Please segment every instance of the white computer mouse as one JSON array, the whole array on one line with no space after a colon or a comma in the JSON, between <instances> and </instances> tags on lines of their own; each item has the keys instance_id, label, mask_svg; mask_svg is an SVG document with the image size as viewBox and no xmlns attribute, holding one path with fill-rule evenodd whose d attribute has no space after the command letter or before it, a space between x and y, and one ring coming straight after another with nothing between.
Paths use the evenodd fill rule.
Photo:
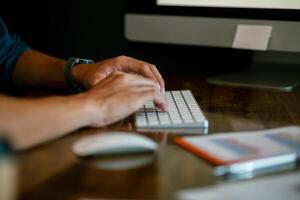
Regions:
<instances>
[{"instance_id":1,"label":"white computer mouse","mask_svg":"<svg viewBox=\"0 0 300 200\"><path fill-rule=\"evenodd\" d=\"M152 140L144 136L136 134L124 132L105 132L107 133L102 133L90 136L87 136L83 138L78 140L73 146L73 151L76 155L81 157L90 156L99 156L114 155L134 153L139 153L155 151L157 148L157 144Z\"/></svg>"}]
</instances>

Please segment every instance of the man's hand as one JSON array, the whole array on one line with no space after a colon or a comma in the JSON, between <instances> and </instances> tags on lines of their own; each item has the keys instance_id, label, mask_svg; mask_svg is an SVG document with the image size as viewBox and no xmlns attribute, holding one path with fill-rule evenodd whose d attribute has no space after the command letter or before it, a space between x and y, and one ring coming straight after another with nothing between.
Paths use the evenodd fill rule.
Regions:
<instances>
[{"instance_id":1,"label":"man's hand","mask_svg":"<svg viewBox=\"0 0 300 200\"><path fill-rule=\"evenodd\" d=\"M99 127L107 125L118 121L130 115L142 107L146 102L150 101L154 101L158 107L164 111L168 110L167 109L167 104L165 98L160 91L155 81L148 79L138 75L131 74L119 72L115 72L110 76L102 81L90 90L84 94L90 106L89 107L90 126L95 127Z\"/></svg>"},{"instance_id":2,"label":"man's hand","mask_svg":"<svg viewBox=\"0 0 300 200\"><path fill-rule=\"evenodd\" d=\"M103 61L95 64L87 64L77 65L73 70L73 76L76 82L83 85L87 88L94 86L115 72L123 72L137 74L145 77L154 81L159 84L161 92L164 92L165 88L165 84L163 79L161 75L155 66L151 64L125 56L121 56Z\"/></svg>"}]
</instances>

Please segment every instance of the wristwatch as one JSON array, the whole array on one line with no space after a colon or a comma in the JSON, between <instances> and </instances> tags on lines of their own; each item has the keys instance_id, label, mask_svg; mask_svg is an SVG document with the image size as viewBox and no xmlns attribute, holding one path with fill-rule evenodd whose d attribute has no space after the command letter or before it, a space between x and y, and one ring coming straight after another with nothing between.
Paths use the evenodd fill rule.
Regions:
<instances>
[{"instance_id":1,"label":"wristwatch","mask_svg":"<svg viewBox=\"0 0 300 200\"><path fill-rule=\"evenodd\" d=\"M76 92L81 92L86 91L84 90L87 89L82 86L78 86L80 85L76 84L74 79L72 75L72 71L75 66L79 64L94 64L94 61L89 59L77 58L72 57L68 59L67 62L64 73L65 79L68 84L70 88L71 89Z\"/></svg>"}]
</instances>

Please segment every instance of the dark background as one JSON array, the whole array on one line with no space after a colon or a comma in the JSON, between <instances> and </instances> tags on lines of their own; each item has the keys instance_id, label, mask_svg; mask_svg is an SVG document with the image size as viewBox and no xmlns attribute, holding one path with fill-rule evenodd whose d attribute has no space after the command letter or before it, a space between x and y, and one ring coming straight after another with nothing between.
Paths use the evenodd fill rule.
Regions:
<instances>
[{"instance_id":1,"label":"dark background","mask_svg":"<svg viewBox=\"0 0 300 200\"><path fill-rule=\"evenodd\" d=\"M13 1L6 5L1 4L1 14L11 31L16 32L21 35L22 39L33 48L61 57L77 56L97 58L100 59L117 55L124 51L123 28L123 20L122 16L125 11L124 0L94 1L89 0L85 1L75 0L76 1L66 0L59 1L28 1L24 2L18 1Z\"/></svg>"},{"instance_id":2,"label":"dark background","mask_svg":"<svg viewBox=\"0 0 300 200\"><path fill-rule=\"evenodd\" d=\"M126 0L104 0L93 1L89 0L85 1L80 0L42 1L29 1L23 2L14 0L0 6L0 11L1 15L7 24L10 30L19 34L25 42L33 48L49 54L63 58L74 57L82 57L100 60L124 54L148 61L157 65L164 74L173 70L179 70L196 71L200 73L221 73L229 70L248 66L251 59L251 52L228 49L220 49L199 47L174 46L151 44L135 44L126 42L124 38L124 15L126 12Z\"/></svg>"}]
</instances>

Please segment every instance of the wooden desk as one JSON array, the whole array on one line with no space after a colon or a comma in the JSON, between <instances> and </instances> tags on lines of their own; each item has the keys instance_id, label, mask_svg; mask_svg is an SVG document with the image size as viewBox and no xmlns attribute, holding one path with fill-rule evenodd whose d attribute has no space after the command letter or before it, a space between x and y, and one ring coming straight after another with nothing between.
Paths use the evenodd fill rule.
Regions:
<instances>
[{"instance_id":1,"label":"wooden desk","mask_svg":"<svg viewBox=\"0 0 300 200\"><path fill-rule=\"evenodd\" d=\"M20 157L21 170L20 177L20 199L33 200L54 200L70 200L84 198L151 199L172 199L176 190L185 188L207 186L219 181L212 176L211 167L208 163L172 144L172 136L160 134L146 134L158 141L161 147L157 154L153 157L148 158L149 162L142 166L133 169L111 170L98 167L91 161L84 161L75 157L71 150L72 144L78 139L86 135L109 130L121 130L130 131L134 130L131 118L114 125L100 129L83 129L61 139L23 153ZM207 84L201 76L181 73L169 75L166 79L168 90L181 89L191 89L210 122L209 133L229 131L256 130L300 124L300 91L289 93L284 93L268 91L221 87Z\"/></svg>"}]
</instances>

